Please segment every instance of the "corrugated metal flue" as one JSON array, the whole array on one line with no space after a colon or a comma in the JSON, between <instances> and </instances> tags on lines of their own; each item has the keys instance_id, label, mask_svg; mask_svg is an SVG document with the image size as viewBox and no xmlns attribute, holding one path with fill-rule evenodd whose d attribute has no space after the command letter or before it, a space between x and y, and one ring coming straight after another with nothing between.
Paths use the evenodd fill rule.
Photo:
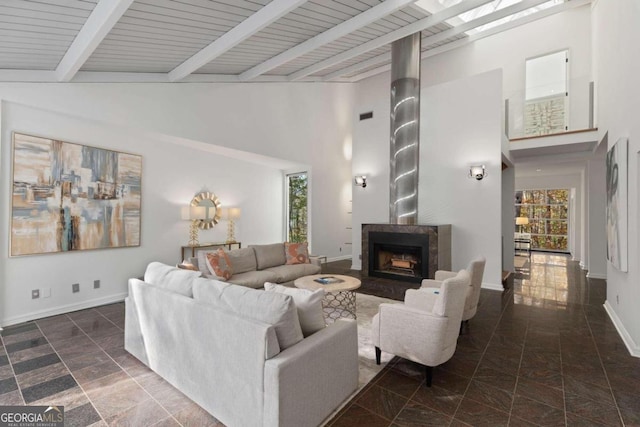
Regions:
<instances>
[{"instance_id":1,"label":"corrugated metal flue","mask_svg":"<svg viewBox=\"0 0 640 427\"><path fill-rule=\"evenodd\" d=\"M391 94L390 174L390 224L417 224L419 148L420 81L421 32L396 41L392 45Z\"/></svg>"}]
</instances>

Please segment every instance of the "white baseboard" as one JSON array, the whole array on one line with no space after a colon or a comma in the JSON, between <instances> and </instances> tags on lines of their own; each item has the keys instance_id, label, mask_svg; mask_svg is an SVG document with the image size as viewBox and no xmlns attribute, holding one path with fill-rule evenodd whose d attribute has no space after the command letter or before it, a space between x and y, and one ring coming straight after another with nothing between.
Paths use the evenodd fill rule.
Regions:
<instances>
[{"instance_id":1,"label":"white baseboard","mask_svg":"<svg viewBox=\"0 0 640 427\"><path fill-rule=\"evenodd\" d=\"M327 262L331 262L343 260L347 260L352 258L352 256L350 255L342 255L344 256L332 257L327 259Z\"/></svg>"},{"instance_id":2,"label":"white baseboard","mask_svg":"<svg viewBox=\"0 0 640 427\"><path fill-rule=\"evenodd\" d=\"M67 313L99 306L123 301L128 295L128 293L122 293L90 300L79 303L70 304L49 309L29 313L22 315L4 319L2 321L3 326L8 326L30 321L43 318Z\"/></svg>"},{"instance_id":3,"label":"white baseboard","mask_svg":"<svg viewBox=\"0 0 640 427\"><path fill-rule=\"evenodd\" d=\"M351 270L358 270L358 271L362 270L362 265L361 261L355 262L357 261L352 261Z\"/></svg>"},{"instance_id":4,"label":"white baseboard","mask_svg":"<svg viewBox=\"0 0 640 427\"><path fill-rule=\"evenodd\" d=\"M504 288L502 284L495 284L483 282L481 286L482 289L485 289L498 291L503 292L504 290Z\"/></svg>"},{"instance_id":5,"label":"white baseboard","mask_svg":"<svg viewBox=\"0 0 640 427\"><path fill-rule=\"evenodd\" d=\"M580 266L581 270L587 270L587 269L586 265L581 262L580 264L579 262L579 268Z\"/></svg>"},{"instance_id":6,"label":"white baseboard","mask_svg":"<svg viewBox=\"0 0 640 427\"><path fill-rule=\"evenodd\" d=\"M628 332L607 299L603 305L606 311L631 355L635 357L640 357L640 346L638 346Z\"/></svg>"},{"instance_id":7,"label":"white baseboard","mask_svg":"<svg viewBox=\"0 0 640 427\"><path fill-rule=\"evenodd\" d=\"M598 279L607 279L607 276L605 272L605 274L593 273L590 271L589 271L586 276L587 278Z\"/></svg>"}]
</instances>

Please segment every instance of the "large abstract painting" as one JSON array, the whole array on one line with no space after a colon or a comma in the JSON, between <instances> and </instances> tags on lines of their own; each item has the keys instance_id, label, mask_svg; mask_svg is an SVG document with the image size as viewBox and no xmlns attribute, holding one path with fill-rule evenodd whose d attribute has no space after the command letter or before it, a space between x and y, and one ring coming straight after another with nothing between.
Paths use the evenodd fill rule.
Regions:
<instances>
[{"instance_id":1,"label":"large abstract painting","mask_svg":"<svg viewBox=\"0 0 640 427\"><path fill-rule=\"evenodd\" d=\"M13 137L13 166L11 240L10 247L12 256L136 246L140 246L142 156L119 152L78 144L15 133Z\"/></svg>"},{"instance_id":2,"label":"large abstract painting","mask_svg":"<svg viewBox=\"0 0 640 427\"><path fill-rule=\"evenodd\" d=\"M606 158L606 188L607 198L606 209L607 231L607 258L613 266L622 271L627 272L627 178L628 156L628 140L625 138L620 138L614 145L609 148Z\"/></svg>"}]
</instances>

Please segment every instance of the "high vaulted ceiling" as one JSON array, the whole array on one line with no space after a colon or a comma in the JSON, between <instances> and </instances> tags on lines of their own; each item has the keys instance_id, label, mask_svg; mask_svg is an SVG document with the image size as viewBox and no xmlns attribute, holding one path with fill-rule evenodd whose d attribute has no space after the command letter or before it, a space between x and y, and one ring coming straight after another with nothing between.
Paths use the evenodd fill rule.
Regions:
<instances>
[{"instance_id":1,"label":"high vaulted ceiling","mask_svg":"<svg viewBox=\"0 0 640 427\"><path fill-rule=\"evenodd\" d=\"M390 66L390 43L415 32L422 31L422 58L428 57L561 11L586 4L589 0L384 0L64 0L0 0L0 81L87 82L220 82L267 81L356 81L388 70Z\"/></svg>"}]
</instances>

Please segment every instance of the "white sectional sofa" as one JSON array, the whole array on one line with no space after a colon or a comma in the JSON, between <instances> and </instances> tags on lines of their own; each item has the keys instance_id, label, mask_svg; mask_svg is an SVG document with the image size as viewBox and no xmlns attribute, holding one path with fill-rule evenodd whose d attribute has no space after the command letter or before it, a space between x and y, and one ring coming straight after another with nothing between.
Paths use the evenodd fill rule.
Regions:
<instances>
[{"instance_id":1,"label":"white sectional sofa","mask_svg":"<svg viewBox=\"0 0 640 427\"><path fill-rule=\"evenodd\" d=\"M145 274L145 281L129 279L129 295L126 299L125 349L227 426L269 426L294 427L317 426L357 389L358 382L357 326L354 320L339 320L303 338L293 297L285 294L252 289L202 278L199 272L178 269L158 263L151 263Z\"/></svg>"}]
</instances>

